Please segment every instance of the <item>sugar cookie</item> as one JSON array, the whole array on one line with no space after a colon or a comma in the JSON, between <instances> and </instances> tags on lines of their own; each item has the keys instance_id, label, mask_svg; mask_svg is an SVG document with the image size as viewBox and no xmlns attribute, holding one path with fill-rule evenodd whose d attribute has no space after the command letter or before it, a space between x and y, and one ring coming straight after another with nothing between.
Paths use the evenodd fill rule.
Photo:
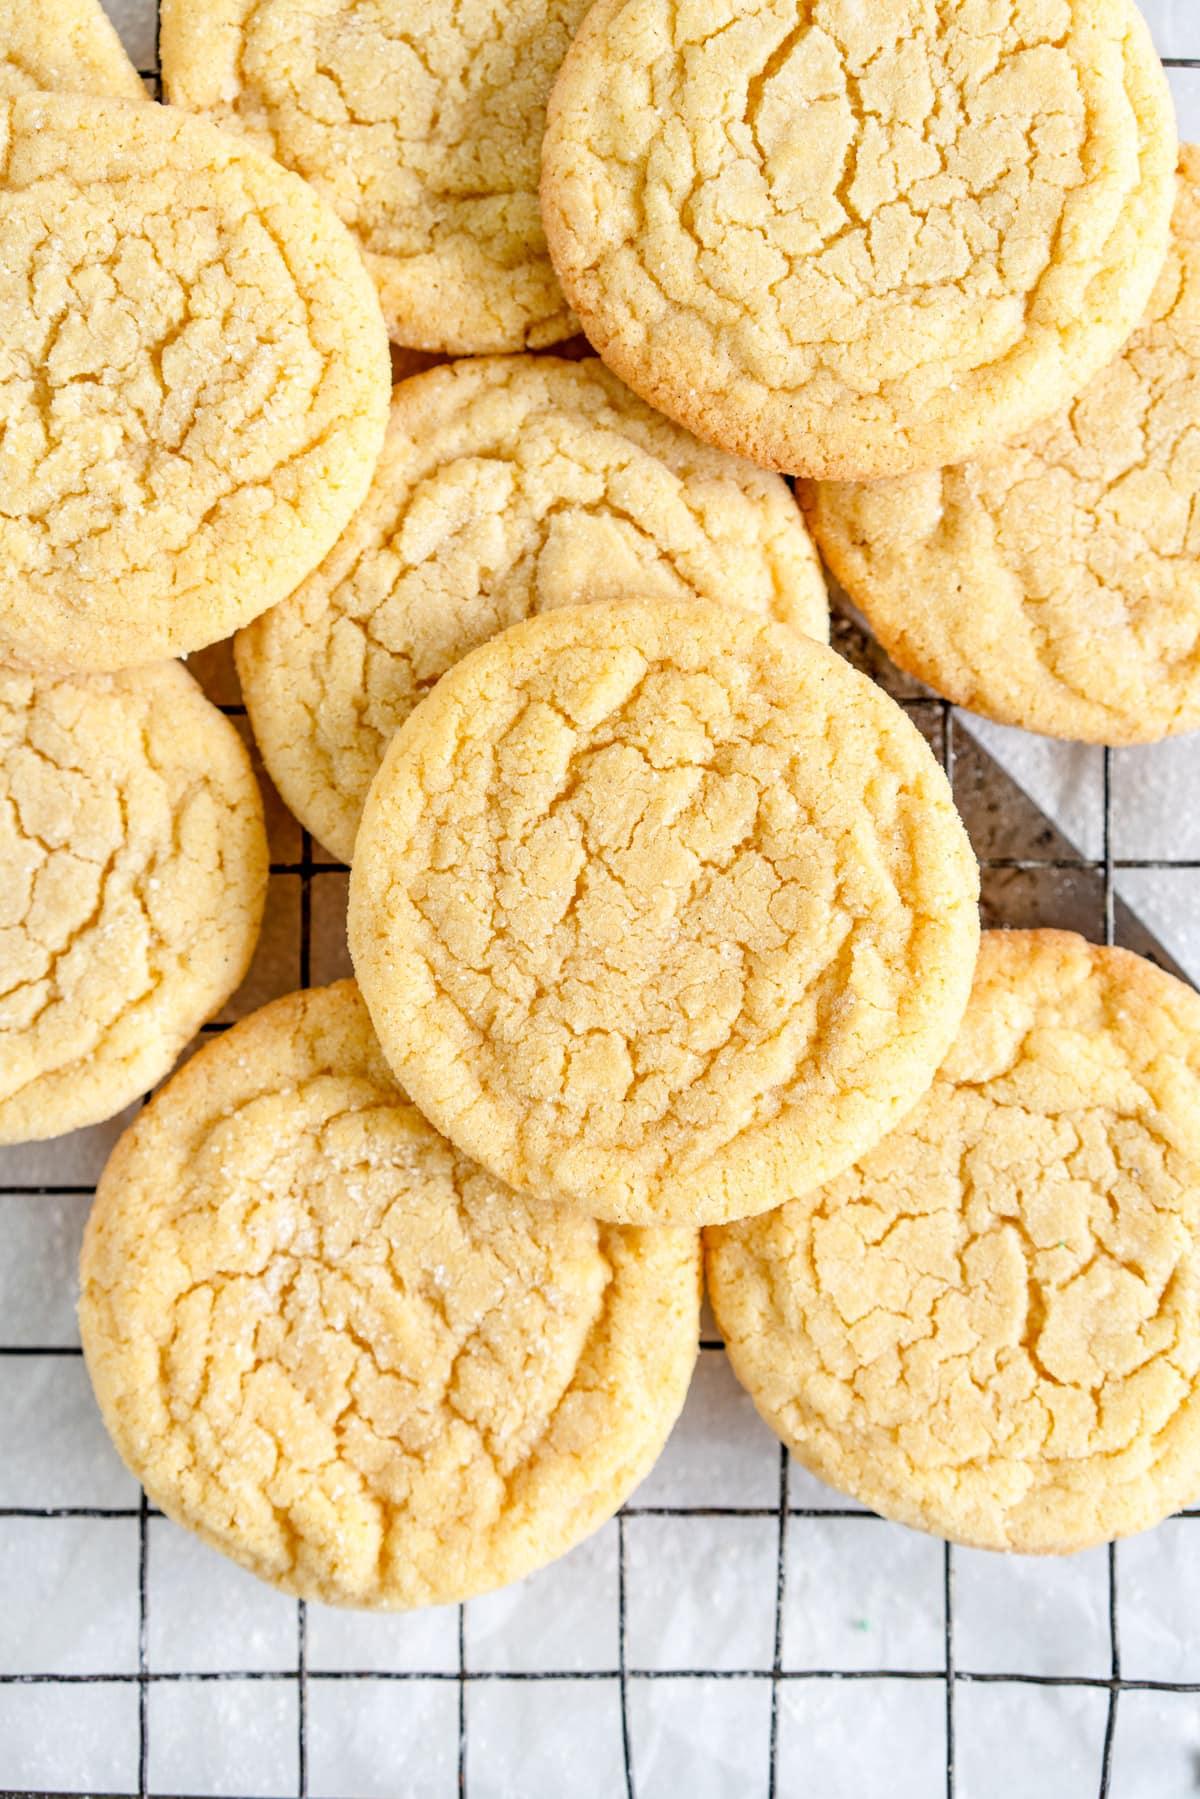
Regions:
<instances>
[{"instance_id":1,"label":"sugar cookie","mask_svg":"<svg viewBox=\"0 0 1200 1799\"><path fill-rule=\"evenodd\" d=\"M1148 32L1130 0L1031 0L1016 7L923 0L741 0L670 8L659 0L596 0L567 55L550 99L541 193L548 243L565 292L596 348L635 391L701 436L767 466L823 478L869 478L944 465L1017 433L1065 403L1113 356L1142 314L1166 252L1176 148L1170 93Z\"/></svg>"},{"instance_id":2,"label":"sugar cookie","mask_svg":"<svg viewBox=\"0 0 1200 1799\"><path fill-rule=\"evenodd\" d=\"M367 790L394 730L449 666L487 637L533 613L572 602L637 593L677 599L695 594L768 614L822 639L828 635L828 607L820 565L793 497L780 479L703 445L641 404L600 363L528 356L460 362L395 389L387 442L367 500L330 556L298 591L239 635L236 652L243 690L263 756L285 800L315 837L348 862Z\"/></svg>"},{"instance_id":3,"label":"sugar cookie","mask_svg":"<svg viewBox=\"0 0 1200 1799\"><path fill-rule=\"evenodd\" d=\"M156 105L38 93L0 102L0 613L0 656L39 666L110 669L208 645L292 591L333 544L367 490L385 427L390 382L386 339L375 298L351 238L305 183L211 126Z\"/></svg>"},{"instance_id":4,"label":"sugar cookie","mask_svg":"<svg viewBox=\"0 0 1200 1799\"><path fill-rule=\"evenodd\" d=\"M1117 744L1150 741L1200 726L1200 453L1195 426L1200 385L1200 147L1184 149L1171 252L1142 327L1071 408L1002 450L947 470L869 485L808 484L803 498L828 560L896 663L957 703L997 720L1060 737Z\"/></svg>"},{"instance_id":5,"label":"sugar cookie","mask_svg":"<svg viewBox=\"0 0 1200 1799\"><path fill-rule=\"evenodd\" d=\"M709 1290L734 1368L766 1419L812 1471L888 1516L980 1548L1065 1553L1152 1525L1200 1491L1200 1210L1200 996L1132 953L1095 947L1068 932L988 932L962 1031L928 1094L896 1131L842 1178L748 1224L712 1232L707 1241Z\"/></svg>"},{"instance_id":6,"label":"sugar cookie","mask_svg":"<svg viewBox=\"0 0 1200 1799\"><path fill-rule=\"evenodd\" d=\"M0 0L0 98L39 90L111 95L131 100L146 101L146 91L115 30L97 0Z\"/></svg>"},{"instance_id":7,"label":"sugar cookie","mask_svg":"<svg viewBox=\"0 0 1200 1799\"><path fill-rule=\"evenodd\" d=\"M260 796L242 740L179 664L166 663L111 676L53 678L0 668L0 1143L44 1138L108 1118L165 1075L198 1027L220 1007L245 974L258 934L267 883L267 852Z\"/></svg>"},{"instance_id":8,"label":"sugar cookie","mask_svg":"<svg viewBox=\"0 0 1200 1799\"><path fill-rule=\"evenodd\" d=\"M534 348L568 337L577 329L548 260L537 195L539 149L549 86L588 0L507 0L503 7L432 7L414 0L162 0L162 65L169 99L248 136L314 185L357 236L377 284L390 332L399 343L454 354Z\"/></svg>"},{"instance_id":9,"label":"sugar cookie","mask_svg":"<svg viewBox=\"0 0 1200 1799\"><path fill-rule=\"evenodd\" d=\"M394 737L367 801L350 881L349 946L388 1061L437 1127L511 1185L627 1224L719 1222L765 1209L846 1167L922 1094L955 1033L968 993L977 940L977 869L943 774L923 739L895 703L826 647L737 609L696 600L596 604L550 612L513 627L458 662Z\"/></svg>"},{"instance_id":10,"label":"sugar cookie","mask_svg":"<svg viewBox=\"0 0 1200 1799\"><path fill-rule=\"evenodd\" d=\"M113 1440L155 1503L261 1577L290 1592L332 1603L395 1609L455 1601L511 1581L558 1556L608 1518L652 1464L682 1405L699 1343L699 1244L696 1232L620 1230L514 1195L444 1142L391 1081L353 982L289 995L253 1015L195 1057L126 1132L104 1172L84 1243L80 1324L89 1371Z\"/></svg>"}]
</instances>

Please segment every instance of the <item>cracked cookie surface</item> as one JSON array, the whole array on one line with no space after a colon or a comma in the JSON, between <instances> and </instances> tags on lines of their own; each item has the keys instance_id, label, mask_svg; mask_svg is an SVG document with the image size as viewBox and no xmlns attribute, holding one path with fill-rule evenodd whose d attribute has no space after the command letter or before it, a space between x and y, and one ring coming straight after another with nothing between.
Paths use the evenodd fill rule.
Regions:
<instances>
[{"instance_id":1,"label":"cracked cookie surface","mask_svg":"<svg viewBox=\"0 0 1200 1799\"><path fill-rule=\"evenodd\" d=\"M0 667L0 1143L42 1139L111 1117L166 1074L185 1044L241 982L256 943L267 885L267 851L260 795L238 733L178 664L166 663L119 674L53 678Z\"/></svg>"},{"instance_id":2,"label":"cracked cookie surface","mask_svg":"<svg viewBox=\"0 0 1200 1799\"><path fill-rule=\"evenodd\" d=\"M827 559L896 663L957 703L997 720L1059 737L1114 744L1150 741L1200 726L1200 450L1195 425L1200 382L1200 147L1184 147L1171 249L1147 314L1134 337L1070 408L1003 450L955 468L868 486L811 483L802 498Z\"/></svg>"},{"instance_id":3,"label":"cracked cookie surface","mask_svg":"<svg viewBox=\"0 0 1200 1799\"><path fill-rule=\"evenodd\" d=\"M587 0L507 0L504 5L430 7L421 0L163 0L161 55L170 101L243 133L314 184L358 238L378 288L391 335L401 344L455 354L533 349L567 338L577 329L550 264L538 204L539 151L547 94Z\"/></svg>"},{"instance_id":4,"label":"cracked cookie surface","mask_svg":"<svg viewBox=\"0 0 1200 1799\"><path fill-rule=\"evenodd\" d=\"M1194 1498L1200 1482L1200 1257L1200 996L1131 952L1096 947L1067 932L987 932L963 1029L929 1092L895 1132L841 1179L749 1224L712 1232L706 1241L709 1290L734 1369L766 1419L812 1471L887 1516L981 1548L1063 1553L1147 1527Z\"/></svg>"},{"instance_id":5,"label":"cracked cookie surface","mask_svg":"<svg viewBox=\"0 0 1200 1799\"><path fill-rule=\"evenodd\" d=\"M511 1185L624 1223L709 1223L760 1211L847 1166L923 1093L954 1034L968 993L978 934L976 866L940 766L896 704L824 646L737 609L696 601L601 603L546 613L512 628L457 663L397 733L369 795L351 871L349 937L356 970L388 1060L435 1125Z\"/></svg>"},{"instance_id":6,"label":"cracked cookie surface","mask_svg":"<svg viewBox=\"0 0 1200 1799\"><path fill-rule=\"evenodd\" d=\"M39 91L103 94L144 102L147 93L117 34L97 0L0 0L0 97Z\"/></svg>"},{"instance_id":7,"label":"cracked cookie surface","mask_svg":"<svg viewBox=\"0 0 1200 1799\"><path fill-rule=\"evenodd\" d=\"M531 614L567 604L634 593L677 599L693 594L771 616L823 640L828 635L828 609L821 567L793 497L779 478L712 449L642 405L600 363L523 357L462 362L396 387L387 441L367 500L329 557L298 591L238 635L237 657L243 690L266 765L289 806L319 841L348 863L368 788L396 728L452 664L476 645Z\"/></svg>"},{"instance_id":8,"label":"cracked cookie surface","mask_svg":"<svg viewBox=\"0 0 1200 1799\"><path fill-rule=\"evenodd\" d=\"M198 648L222 637L294 589L328 551L366 493L385 427L390 384L386 338L376 299L351 238L305 183L211 126L159 106L88 97L33 95L0 102L0 567L0 648L9 660L61 668L112 669Z\"/></svg>"},{"instance_id":9,"label":"cracked cookie surface","mask_svg":"<svg viewBox=\"0 0 1200 1799\"><path fill-rule=\"evenodd\" d=\"M83 1248L80 1324L89 1371L114 1441L154 1502L263 1578L291 1592L333 1603L393 1609L460 1600L522 1576L564 1552L613 1513L655 1459L682 1405L699 1344L699 1237L694 1231L634 1231L601 1224L513 1194L443 1140L392 1081L353 982L291 995L258 1012L196 1056L123 1136L101 1180Z\"/></svg>"},{"instance_id":10,"label":"cracked cookie surface","mask_svg":"<svg viewBox=\"0 0 1200 1799\"><path fill-rule=\"evenodd\" d=\"M597 0L571 46L551 96L543 155L542 201L548 241L563 287L599 353L637 392L699 435L767 466L826 479L869 478L944 465L1026 428L1080 390L1138 324L1166 250L1176 148L1170 96L1146 27L1129 0L890 0L746 0L746 4L668 4L668 0Z\"/></svg>"}]
</instances>

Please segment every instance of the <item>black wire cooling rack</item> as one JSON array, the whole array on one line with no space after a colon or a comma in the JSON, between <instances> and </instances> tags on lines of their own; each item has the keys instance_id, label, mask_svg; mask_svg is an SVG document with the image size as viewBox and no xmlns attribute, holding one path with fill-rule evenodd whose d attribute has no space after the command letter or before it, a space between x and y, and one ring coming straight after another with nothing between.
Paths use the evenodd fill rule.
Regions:
<instances>
[{"instance_id":1,"label":"black wire cooling rack","mask_svg":"<svg viewBox=\"0 0 1200 1799\"><path fill-rule=\"evenodd\" d=\"M955 1697L964 1684L1000 1682L1097 1690L1108 1697L1098 1776L1099 1799L1112 1795L1112 1751L1120 1697L1130 1689L1200 1694L1200 1683L1127 1679L1121 1672L1117 1546L1108 1550L1109 1673L1076 1676L974 1671L958 1666L955 1650L955 1549L941 1545L944 1622L940 1666L788 1669L782 1659L789 1528L800 1519L854 1519L856 1528L871 1529L880 1521L856 1507L797 1506L790 1499L791 1462L779 1450L777 1503L767 1506L627 1505L617 1519L617 1662L606 1670L553 1669L501 1673L469 1667L462 1607L458 1608L458 1667L456 1671L311 1670L307 1662L308 1609L302 1601L295 1606L295 1655L290 1665L272 1669L232 1668L206 1672L162 1672L150 1669L147 1652L148 1615L147 1550L151 1511L143 1495L137 1507L0 1507L0 1530L8 1519L136 1518L139 1527L137 1672L62 1674L53 1671L0 1675L0 1684L135 1685L138 1693L138 1779L128 1791L142 1799L151 1794L149 1690L160 1683L195 1681L287 1682L295 1687L297 1724L294 1770L280 1770L278 1794L309 1794L308 1712L313 1683L356 1681L448 1683L458 1691L457 1793L473 1790L468 1754L468 1689L475 1683L497 1681L600 1681L614 1684L618 1693L624 1792L632 1799L641 1791L630 1727L629 1689L632 1682L728 1680L770 1683L769 1731L762 1752L767 1799L782 1799L789 1787L781 1780L778 1757L781 1692L792 1682L904 1682L933 1685L943 1695L945 1799L956 1799ZM657 1668L631 1665L627 1650L627 1521L645 1518L771 1519L776 1526L773 1650L770 1666ZM948 703L914 695L913 684L895 674L854 624L842 620L838 647L890 688L932 744L961 797L964 758L970 758L973 804L978 809L980 780L992 787L991 804L1000 811L1024 805L1040 855L983 857L985 888L990 875L1037 877L1066 871L1084 882L1084 899L1095 908L1094 936L1126 941L1139 930L1131 913L1122 920L1114 890L1114 870L1125 867L1178 867L1179 862L1116 860L1111 852L1111 755L1104 755L1104 854L1093 861L1074 855L1049 822L1037 816L996 766L980 765L979 754ZM322 857L305 833L298 858L272 861L272 875L299 885L298 958L294 976L305 986L313 975L313 896L319 882L344 879L346 870ZM18 1184L3 1180L6 1193L82 1197L92 1193L91 1185ZM0 1357L79 1356L79 1349L49 1345L0 1348ZM245 708L226 699L221 710L242 721ZM704 1338L704 1355L722 1354L719 1338ZM1006 922L993 899L989 923ZM206 1036L229 1028L226 1022L205 1026ZM1053 912L1048 913L1036 922L1065 922ZM0 1742L0 1781L4 1776L4 1748Z\"/></svg>"},{"instance_id":2,"label":"black wire cooling rack","mask_svg":"<svg viewBox=\"0 0 1200 1799\"><path fill-rule=\"evenodd\" d=\"M814 1507L792 1504L790 1457L780 1448L776 1501L767 1506L626 1505L617 1518L617 1659L611 1668L500 1671L470 1667L463 1608L459 1606L457 1670L315 1669L308 1665L309 1610L302 1601L295 1604L294 1655L286 1666L189 1672L152 1670L148 1653L150 1521L157 1516L142 1495L136 1506L0 1506L0 1533L11 1520L136 1519L138 1528L137 1670L72 1674L50 1670L0 1674L0 1688L16 1685L135 1687L138 1701L136 1783L122 1789L121 1799L146 1799L162 1789L151 1784L149 1693L167 1683L240 1681L293 1687L297 1726L288 1767L278 1767L277 1799L308 1799L310 1788L309 1720L313 1688L330 1682L433 1683L454 1689L457 1699L456 1769L435 1789L477 1799L542 1799L526 1786L498 1788L469 1757L470 1691L484 1682L607 1682L617 1695L621 1742L614 1798L647 1799L631 1727L630 1688L645 1681L742 1681L769 1685L769 1720L758 1777L728 1785L728 1798L861 1799L861 1786L816 1789L780 1771L781 1698L795 1682L866 1683L862 1729L870 1730L870 1683L905 1683L937 1691L945 1743L937 1762L947 1799L1000 1799L999 1787L963 1786L956 1757L956 1698L970 1685L1070 1688L1102 1696L1104 1723L1094 1777L1071 1788L1106 1799L1126 1799L1114 1777L1114 1745L1122 1696L1133 1691L1200 1696L1200 1682L1130 1678L1121 1673L1119 1546L1107 1549L1107 1673L1060 1674L976 1670L959 1665L955 1639L955 1549L940 1545L943 1624L940 1661L930 1667L786 1667L783 1640L790 1529L801 1519L852 1520L864 1531L886 1527L858 1507ZM1108 943L1119 942L1174 966L1115 892L1114 876L1123 869L1200 869L1198 860L1121 858L1113 855L1113 755L1103 752L1103 836L1100 856L1083 857L980 750L949 704L931 697L892 667L852 617L843 615L836 628L837 647L896 697L933 746L951 782L980 854L987 925L1064 925ZM770 1664L744 1667L641 1667L628 1655L629 1523L644 1518L766 1520L775 1525L773 1642ZM320 857L307 833L299 834L299 855L272 860L271 874L299 903L294 981L307 986L314 974L314 896L322 883L345 881L345 869ZM1188 106L1200 136L1200 4L1193 6L1196 56L1166 58L1187 125ZM216 658L196 658L192 666L211 665L210 691L225 713L245 724L228 666ZM85 1198L93 1186L8 1180L0 1164L0 1193ZM0 1348L0 1360L81 1356L78 1347L24 1345ZM1140 1784L1137 1792L1172 1799L1200 1790L1200 1759L1187 1788ZM29 1790L12 1784L0 1733L0 1799L24 1799ZM395 1787L396 1799L423 1799L436 1788L406 1783ZM701 1354L723 1354L721 1341L707 1337ZM572 1799L570 1773L553 1799ZM145 70L147 85L158 94L157 72ZM655 1780L654 1796L678 1793ZM328 1799L335 1790L325 1778L320 1791ZM205 1034L226 1030L229 1023L214 1023ZM1009 1787L1003 1799L1025 1799Z\"/></svg>"}]
</instances>

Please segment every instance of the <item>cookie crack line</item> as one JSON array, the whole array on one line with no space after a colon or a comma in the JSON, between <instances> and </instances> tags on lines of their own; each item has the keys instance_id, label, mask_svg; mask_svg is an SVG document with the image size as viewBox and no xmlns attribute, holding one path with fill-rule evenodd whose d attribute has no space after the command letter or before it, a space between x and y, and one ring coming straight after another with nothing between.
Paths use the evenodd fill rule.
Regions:
<instances>
[{"instance_id":1,"label":"cookie crack line","mask_svg":"<svg viewBox=\"0 0 1200 1799\"><path fill-rule=\"evenodd\" d=\"M45 677L0 668L0 838L11 877L0 903L0 1141L35 1140L110 1117L165 1074L179 1049L240 983L254 949L265 898L268 859L261 803L246 752L235 730L177 664L160 664L114 676Z\"/></svg>"},{"instance_id":2,"label":"cookie crack line","mask_svg":"<svg viewBox=\"0 0 1200 1799\"><path fill-rule=\"evenodd\" d=\"M1193 1198L1200 1147L1194 1128L1200 1005L1192 991L1126 951L1102 950L1064 932L986 933L963 1028L927 1095L897 1130L844 1177L764 1218L708 1234L709 1291L733 1363L764 1415L816 1472L890 1516L976 1546L1062 1553L1157 1523L1193 1491L1200 1459L1200 1350L1190 1324L1200 1283Z\"/></svg>"},{"instance_id":3,"label":"cookie crack line","mask_svg":"<svg viewBox=\"0 0 1200 1799\"><path fill-rule=\"evenodd\" d=\"M0 102L7 123L0 252L0 326L6 321L7 381L0 382L0 549L0 647L11 661L61 667L110 668L207 645L291 591L331 547L365 493L384 432L390 373L383 322L361 259L341 224L298 179L204 124L160 107L63 95L32 95Z\"/></svg>"},{"instance_id":4,"label":"cookie crack line","mask_svg":"<svg viewBox=\"0 0 1200 1799\"><path fill-rule=\"evenodd\" d=\"M1200 150L1187 144L1182 151L1170 254L1141 325L1119 355L1066 409L999 452L937 474L880 483L876 492L855 484L806 484L799 496L830 565L898 663L945 695L999 721L1074 740L1121 744L1159 740L1200 723L1200 619L1195 602L1200 517L1190 467L1190 404L1200 310ZM986 605L965 603L966 592L986 595Z\"/></svg>"},{"instance_id":5,"label":"cookie crack line","mask_svg":"<svg viewBox=\"0 0 1200 1799\"><path fill-rule=\"evenodd\" d=\"M793 497L782 481L701 444L642 405L597 363L520 357L458 363L402 383L395 390L387 441L368 499L333 553L296 594L238 637L236 651L243 692L269 770L293 811L341 859L350 861L362 803L390 736L455 661L491 635L526 616L585 599L604 599L632 590L676 598L696 595L769 616L812 636L827 637L828 609L820 566Z\"/></svg>"},{"instance_id":6,"label":"cookie crack line","mask_svg":"<svg viewBox=\"0 0 1200 1799\"><path fill-rule=\"evenodd\" d=\"M974 865L931 753L901 713L824 649L747 615L705 604L642 601L555 610L510 629L457 664L394 738L368 800L351 877L351 949L386 1055L441 1129L510 1184L624 1222L695 1222L762 1209L813 1181L813 1158L840 1157L849 1138L884 1128L909 1085L928 1078L964 1003L975 939ZM847 732L849 704L868 713Z\"/></svg>"},{"instance_id":7,"label":"cookie crack line","mask_svg":"<svg viewBox=\"0 0 1200 1799\"><path fill-rule=\"evenodd\" d=\"M499 13L431 18L410 0L384 14L367 0L342 0L302 19L285 0L267 0L249 10L239 0L164 0L161 45L164 80L172 103L198 112L261 145L315 186L357 236L375 277L391 335L399 344L457 354L545 347L577 331L550 266L537 206L537 152L552 75L584 10L585 0L518 0Z\"/></svg>"},{"instance_id":8,"label":"cookie crack line","mask_svg":"<svg viewBox=\"0 0 1200 1799\"><path fill-rule=\"evenodd\" d=\"M81 1324L88 1367L116 1444L163 1509L274 1584L313 1598L385 1608L447 1602L516 1578L564 1550L611 1514L655 1454L680 1407L698 1346L699 1258L695 1233L619 1231L518 1197L458 1155L392 1084L352 982L278 1000L202 1050L144 1111L116 1148L99 1190L83 1250Z\"/></svg>"},{"instance_id":9,"label":"cookie crack line","mask_svg":"<svg viewBox=\"0 0 1200 1799\"><path fill-rule=\"evenodd\" d=\"M706 18L698 41L651 0L599 0L576 35L550 97L541 194L550 250L567 296L605 358L632 387L703 437L777 468L816 477L870 479L960 461L984 445L1016 434L1076 393L1130 334L1165 252L1175 143L1167 84L1145 28L1128 0L1065 4L1045 37L1016 18L990 33L975 16L914 0L866 23L852 0L761 0L736 12L717 42Z\"/></svg>"}]
</instances>

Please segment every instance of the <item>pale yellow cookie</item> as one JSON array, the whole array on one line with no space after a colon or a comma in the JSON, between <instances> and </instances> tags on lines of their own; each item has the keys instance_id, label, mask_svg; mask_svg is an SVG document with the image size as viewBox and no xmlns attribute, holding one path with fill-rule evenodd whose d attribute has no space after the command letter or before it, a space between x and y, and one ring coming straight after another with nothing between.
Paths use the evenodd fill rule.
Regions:
<instances>
[{"instance_id":1,"label":"pale yellow cookie","mask_svg":"<svg viewBox=\"0 0 1200 1799\"><path fill-rule=\"evenodd\" d=\"M259 791L239 735L178 664L166 663L114 675L47 677L0 667L0 1144L50 1137L112 1116L167 1073L183 1047L240 983L255 948L267 884L267 850Z\"/></svg>"},{"instance_id":2,"label":"pale yellow cookie","mask_svg":"<svg viewBox=\"0 0 1200 1799\"><path fill-rule=\"evenodd\" d=\"M455 354L537 348L577 331L550 264L537 203L539 152L549 86L588 0L505 0L504 5L455 6L412 0L162 0L161 59L169 99L250 137L312 183L357 236L378 287L390 333L400 344Z\"/></svg>"},{"instance_id":3,"label":"pale yellow cookie","mask_svg":"<svg viewBox=\"0 0 1200 1799\"><path fill-rule=\"evenodd\" d=\"M768 466L824 478L869 478L940 466L1016 434L1065 403L1116 351L1142 314L1166 252L1176 150L1170 94L1147 30L1130 0L970 0L717 0L671 7L658 0L597 0L576 37L552 91L543 156L542 202L548 243L565 292L595 347L635 391L704 438Z\"/></svg>"},{"instance_id":4,"label":"pale yellow cookie","mask_svg":"<svg viewBox=\"0 0 1200 1799\"><path fill-rule=\"evenodd\" d=\"M195 649L226 635L292 590L331 547L367 491L385 427L390 382L386 338L375 297L351 238L306 184L237 140L164 107L90 97L28 95L0 103L0 653L28 664L107 670Z\"/></svg>"},{"instance_id":5,"label":"pale yellow cookie","mask_svg":"<svg viewBox=\"0 0 1200 1799\"><path fill-rule=\"evenodd\" d=\"M696 1232L620 1230L517 1196L452 1149L393 1084L352 981L288 996L253 1015L195 1057L124 1134L102 1178L83 1247L80 1329L96 1396L116 1445L154 1503L264 1579L313 1600L385 1609L458 1601L516 1579L560 1555L611 1515L653 1463L682 1405L699 1344L699 1241Z\"/></svg>"},{"instance_id":6,"label":"pale yellow cookie","mask_svg":"<svg viewBox=\"0 0 1200 1799\"><path fill-rule=\"evenodd\" d=\"M641 404L600 363L525 357L460 362L396 387L387 442L368 499L330 556L296 593L239 634L237 663L256 736L275 783L302 823L339 858L349 862L366 793L393 732L444 671L475 645L528 615L565 604L635 593L673 599L696 595L770 615L814 636L828 637L828 607L820 564L793 497L781 479L707 447Z\"/></svg>"},{"instance_id":7,"label":"pale yellow cookie","mask_svg":"<svg viewBox=\"0 0 1200 1799\"><path fill-rule=\"evenodd\" d=\"M1150 741L1200 726L1200 352L1200 148L1188 145L1183 154L1171 252L1142 327L1071 408L1007 447L956 468L869 485L808 484L803 499L827 559L896 663L957 703L997 720L1058 737L1114 744Z\"/></svg>"},{"instance_id":8,"label":"pale yellow cookie","mask_svg":"<svg viewBox=\"0 0 1200 1799\"><path fill-rule=\"evenodd\" d=\"M928 1094L896 1131L842 1178L748 1224L712 1232L707 1239L708 1287L734 1369L766 1419L813 1472L885 1515L970 1545L1027 1552L1068 1552L1153 1525L1200 1490L1200 998L1193 990L1127 951L1097 948L1070 933L1038 931L985 934L974 989L960 1034Z\"/></svg>"},{"instance_id":9,"label":"pale yellow cookie","mask_svg":"<svg viewBox=\"0 0 1200 1799\"><path fill-rule=\"evenodd\" d=\"M108 95L145 102L147 93L115 30L97 0L0 0L0 98L38 90Z\"/></svg>"},{"instance_id":10,"label":"pale yellow cookie","mask_svg":"<svg viewBox=\"0 0 1200 1799\"><path fill-rule=\"evenodd\" d=\"M977 868L943 773L915 727L888 697L826 647L740 610L697 600L593 604L544 614L510 629L460 661L399 729L369 794L350 880L350 947L388 1061L438 1128L511 1185L623 1223L715 1223L763 1210L842 1169L888 1130L923 1092L954 1035L966 1000L977 943Z\"/></svg>"}]
</instances>

